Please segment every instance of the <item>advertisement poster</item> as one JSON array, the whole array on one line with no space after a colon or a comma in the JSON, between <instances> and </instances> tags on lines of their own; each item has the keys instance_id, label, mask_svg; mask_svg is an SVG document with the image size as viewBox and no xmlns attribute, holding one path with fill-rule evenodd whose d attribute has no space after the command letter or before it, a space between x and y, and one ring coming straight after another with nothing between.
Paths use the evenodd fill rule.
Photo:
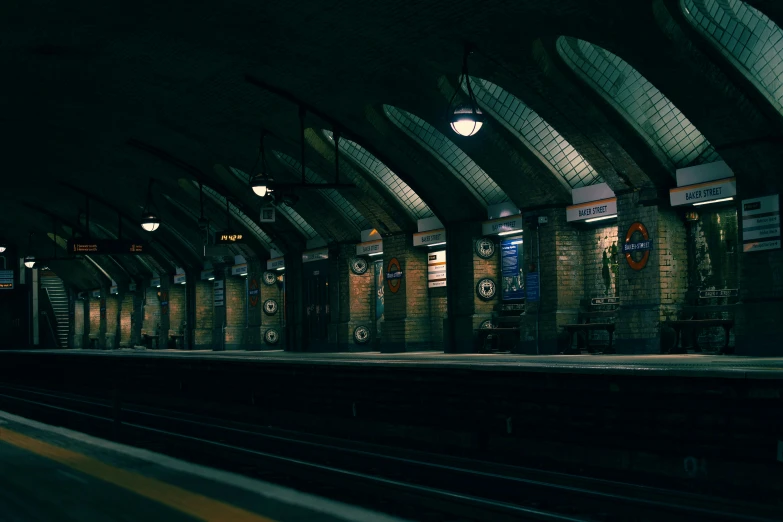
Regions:
<instances>
[{"instance_id":1,"label":"advertisement poster","mask_svg":"<svg viewBox=\"0 0 783 522\"><path fill-rule=\"evenodd\" d=\"M376 320L380 320L383 316L384 312L384 277L383 260L375 261L375 274L376 282L375 286L376 302Z\"/></svg>"},{"instance_id":2,"label":"advertisement poster","mask_svg":"<svg viewBox=\"0 0 783 522\"><path fill-rule=\"evenodd\" d=\"M505 240L501 242L501 266L502 288L502 300L507 301L520 300L525 298L525 293L524 276L522 266L522 240L517 238Z\"/></svg>"}]
</instances>

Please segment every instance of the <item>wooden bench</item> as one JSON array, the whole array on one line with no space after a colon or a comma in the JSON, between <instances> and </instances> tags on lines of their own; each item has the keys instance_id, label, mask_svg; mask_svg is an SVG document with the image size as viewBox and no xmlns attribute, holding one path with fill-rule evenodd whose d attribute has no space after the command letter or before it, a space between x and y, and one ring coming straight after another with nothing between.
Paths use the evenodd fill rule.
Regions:
<instances>
[{"instance_id":1,"label":"wooden bench","mask_svg":"<svg viewBox=\"0 0 783 522\"><path fill-rule=\"evenodd\" d=\"M89 347L91 349L97 349L98 339L98 335L96 334L90 334L88 335Z\"/></svg>"},{"instance_id":2,"label":"wooden bench","mask_svg":"<svg viewBox=\"0 0 783 522\"><path fill-rule=\"evenodd\" d=\"M156 348L159 348L159 335L155 334L150 334L145 331L141 331L142 340L142 344L146 347L150 349L152 348L152 343L154 342Z\"/></svg>"},{"instance_id":3,"label":"wooden bench","mask_svg":"<svg viewBox=\"0 0 783 522\"><path fill-rule=\"evenodd\" d=\"M184 349L184 335L185 334L173 331L169 331L169 341L173 344L175 348Z\"/></svg>"},{"instance_id":4,"label":"wooden bench","mask_svg":"<svg viewBox=\"0 0 783 522\"><path fill-rule=\"evenodd\" d=\"M514 352L521 340L521 333L520 324L523 316L521 310L513 309L514 310L500 311L502 315L493 317L492 322L493 326L490 328L476 329L476 349L477 353L507 353Z\"/></svg>"},{"instance_id":5,"label":"wooden bench","mask_svg":"<svg viewBox=\"0 0 783 522\"><path fill-rule=\"evenodd\" d=\"M685 306L680 311L681 318L676 320L667 320L663 324L670 327L675 331L675 338L673 346L668 350L668 354L683 354L688 352L683 344L682 331L690 329L692 347L695 352L703 352L698 342L698 332L704 328L719 327L723 329L725 338L724 344L719 353L724 354L733 353L734 349L729 347L731 330L734 326L734 318L706 318L702 316L716 313L725 314L723 313L733 314L734 304Z\"/></svg>"},{"instance_id":6,"label":"wooden bench","mask_svg":"<svg viewBox=\"0 0 783 522\"><path fill-rule=\"evenodd\" d=\"M609 343L607 349L603 352L608 354L615 353L613 345L613 336L615 328L615 323L594 323L586 322L578 324L567 324L562 326L569 336L569 340L568 349L563 352L563 354L581 354L581 349L573 347L575 335L581 332L585 333L584 337L585 347L589 353L595 353L595 351L590 345L590 339L589 332L594 331L606 331L609 336Z\"/></svg>"},{"instance_id":7,"label":"wooden bench","mask_svg":"<svg viewBox=\"0 0 783 522\"><path fill-rule=\"evenodd\" d=\"M581 353L578 334L584 334L580 337L584 340L584 346L588 353L596 353L595 349L590 342L590 332L599 331L607 331L609 339L608 347L602 352L608 354L615 353L613 345L613 336L615 328L614 320L619 302L615 296L610 297L602 297L582 300L582 306L590 307L588 312L580 312L578 316L578 323L561 325L568 335L568 344L562 354L569 355ZM574 348L574 339L577 335L577 344ZM605 304L604 301L612 299L611 303ZM600 322L591 322L596 319Z\"/></svg>"}]
</instances>

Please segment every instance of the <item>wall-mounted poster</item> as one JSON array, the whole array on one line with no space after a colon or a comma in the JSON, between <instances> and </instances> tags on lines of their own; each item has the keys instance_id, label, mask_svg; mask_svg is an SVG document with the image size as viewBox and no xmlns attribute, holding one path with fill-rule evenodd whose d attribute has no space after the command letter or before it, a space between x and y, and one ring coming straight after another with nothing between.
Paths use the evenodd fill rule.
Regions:
<instances>
[{"instance_id":1,"label":"wall-mounted poster","mask_svg":"<svg viewBox=\"0 0 783 522\"><path fill-rule=\"evenodd\" d=\"M375 271L376 283L375 287L376 301L376 320L380 320L383 316L384 312L384 278L383 261L379 260L375 262Z\"/></svg>"},{"instance_id":2,"label":"wall-mounted poster","mask_svg":"<svg viewBox=\"0 0 783 522\"><path fill-rule=\"evenodd\" d=\"M502 301L520 300L525 298L525 293L524 276L522 266L522 251L523 241L520 237L501 241L501 266L502 288Z\"/></svg>"}]
</instances>

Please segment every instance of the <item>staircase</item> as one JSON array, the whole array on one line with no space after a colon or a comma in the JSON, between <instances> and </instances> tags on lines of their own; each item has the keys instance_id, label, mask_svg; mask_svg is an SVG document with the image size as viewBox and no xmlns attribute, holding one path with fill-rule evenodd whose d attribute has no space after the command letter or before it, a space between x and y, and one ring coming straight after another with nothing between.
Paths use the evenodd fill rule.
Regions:
<instances>
[{"instance_id":1,"label":"staircase","mask_svg":"<svg viewBox=\"0 0 783 522\"><path fill-rule=\"evenodd\" d=\"M61 279L52 272L42 272L40 279L42 288L46 288L52 305L57 322L57 330L56 334L60 348L68 348L69 330L69 307L67 291Z\"/></svg>"}]
</instances>

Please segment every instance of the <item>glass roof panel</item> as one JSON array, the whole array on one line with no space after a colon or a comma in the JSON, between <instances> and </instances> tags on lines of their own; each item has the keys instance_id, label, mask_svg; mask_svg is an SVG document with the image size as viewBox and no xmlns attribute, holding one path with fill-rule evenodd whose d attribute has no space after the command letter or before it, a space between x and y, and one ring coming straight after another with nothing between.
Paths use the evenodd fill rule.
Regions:
<instances>
[{"instance_id":1,"label":"glass roof panel","mask_svg":"<svg viewBox=\"0 0 783 522\"><path fill-rule=\"evenodd\" d=\"M451 141L435 128L420 118L410 113L392 106L384 105L383 108L386 115L396 126L427 149L453 173L485 206L508 201L509 199L499 186L471 159Z\"/></svg>"},{"instance_id":2,"label":"glass roof panel","mask_svg":"<svg viewBox=\"0 0 783 522\"><path fill-rule=\"evenodd\" d=\"M416 219L431 217L433 213L426 204L412 189L384 164L368 151L358 144L345 138L340 138L340 151L350 157L368 173L378 179L401 204L406 207L412 216ZM333 132L324 129L325 136L333 143Z\"/></svg>"},{"instance_id":3,"label":"glass roof panel","mask_svg":"<svg viewBox=\"0 0 783 522\"><path fill-rule=\"evenodd\" d=\"M602 182L603 180L584 157L580 154L550 125L534 111L519 99L492 82L471 76L471 86L481 106L494 117L505 124L527 147L541 155L553 171L559 174L571 188L575 188ZM466 83L463 79L462 89L467 92Z\"/></svg>"},{"instance_id":4,"label":"glass roof panel","mask_svg":"<svg viewBox=\"0 0 783 522\"><path fill-rule=\"evenodd\" d=\"M574 38L561 36L557 41L557 48L562 58L587 82L593 85L599 93L610 100L653 146L657 148L672 163L673 169L721 160L714 148L686 117L656 88L637 71L619 57L591 43Z\"/></svg>"},{"instance_id":5,"label":"glass roof panel","mask_svg":"<svg viewBox=\"0 0 783 522\"><path fill-rule=\"evenodd\" d=\"M359 231L371 228L370 224L364 216L345 198L336 190L331 189L322 189L320 191L348 221L356 226ZM293 172L297 175L301 173L301 163L292 157L277 151L273 151L277 158ZM311 183L325 183L324 179L309 168L305 168L305 179Z\"/></svg>"},{"instance_id":6,"label":"glass roof panel","mask_svg":"<svg viewBox=\"0 0 783 522\"><path fill-rule=\"evenodd\" d=\"M681 5L688 20L729 57L739 68L744 70L779 112L783 112L783 36L783 30L761 12L740 0L682 0Z\"/></svg>"},{"instance_id":7,"label":"glass roof panel","mask_svg":"<svg viewBox=\"0 0 783 522\"><path fill-rule=\"evenodd\" d=\"M298 229L306 239L313 239L319 237L318 233L308 224L304 218L288 205L282 204L275 207L282 212L294 226L294 227ZM241 180L246 183L249 183L250 177L248 174L241 170L233 167L229 167L232 172Z\"/></svg>"}]
</instances>

